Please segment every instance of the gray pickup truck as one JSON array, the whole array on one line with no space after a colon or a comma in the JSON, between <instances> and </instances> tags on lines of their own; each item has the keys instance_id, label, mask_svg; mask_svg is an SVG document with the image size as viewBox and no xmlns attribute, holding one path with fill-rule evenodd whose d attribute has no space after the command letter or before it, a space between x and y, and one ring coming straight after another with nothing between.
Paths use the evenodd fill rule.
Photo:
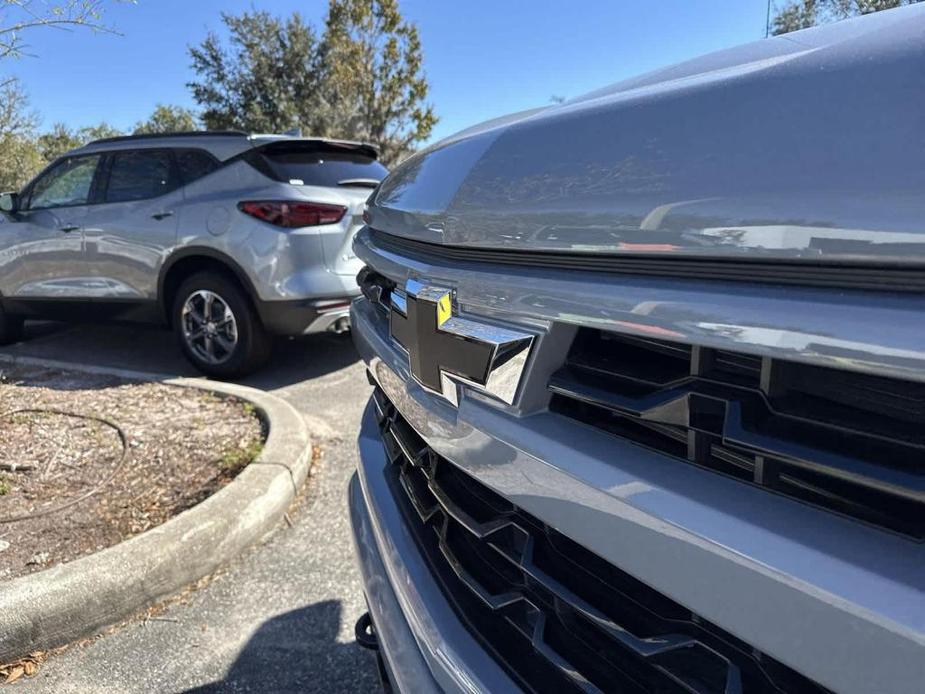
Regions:
<instances>
[{"instance_id":1,"label":"gray pickup truck","mask_svg":"<svg viewBox=\"0 0 925 694\"><path fill-rule=\"evenodd\" d=\"M517 691L912 693L925 689L925 8L914 6L741 46L630 80L547 109L512 116L464 131L407 160L384 180L372 198L353 249L366 266L359 278L364 296L352 304L353 335L375 389L359 434L360 468L349 489L350 510L369 611L357 626L360 641L377 649L387 681L398 691Z\"/></svg>"}]
</instances>

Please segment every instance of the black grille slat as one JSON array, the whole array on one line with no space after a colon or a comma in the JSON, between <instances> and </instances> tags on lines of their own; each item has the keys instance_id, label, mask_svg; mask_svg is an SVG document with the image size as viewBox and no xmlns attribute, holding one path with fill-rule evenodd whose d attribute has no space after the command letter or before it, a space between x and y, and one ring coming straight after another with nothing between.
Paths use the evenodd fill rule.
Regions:
<instances>
[{"instance_id":1,"label":"black grille slat","mask_svg":"<svg viewBox=\"0 0 925 694\"><path fill-rule=\"evenodd\" d=\"M667 347L651 340L636 338L630 340L609 342L604 349L588 337L589 333L580 333L576 338L570 356L570 365L590 371L596 376L602 375L636 382L646 385L666 385L688 377L691 351L682 347Z\"/></svg>"},{"instance_id":2,"label":"black grille slat","mask_svg":"<svg viewBox=\"0 0 925 694\"><path fill-rule=\"evenodd\" d=\"M703 394L708 399L718 401L723 397L714 385L691 378L683 385L637 397L612 392L599 382L590 383L567 369L551 378L549 387L552 392L585 404L599 407L633 421L639 425L654 429L661 425L661 434L677 439L680 431L697 430L723 438L732 449L789 460L792 464L817 470L826 468L832 476L853 478L863 484L885 490L891 489L899 496L921 495L922 477L912 472L888 469L898 467L896 463L925 453L903 442L896 444L877 435L869 436L823 423L815 427L793 418L776 414L769 410L760 394L737 389L729 392L724 400L726 410L724 418L703 416L699 427L695 415L707 413L706 406L695 407L692 395ZM873 451L894 452L899 448L900 456L887 459L892 465L874 465L864 459L841 455L837 449L854 450L859 438L871 453L867 458L874 458ZM745 426L742 402L752 411L759 410L766 432L756 432ZM827 438L833 441L832 450L815 449L803 444L814 435L818 438ZM889 446L894 447L893 451L883 450ZM790 434L789 441L781 431Z\"/></svg>"},{"instance_id":3,"label":"black grille slat","mask_svg":"<svg viewBox=\"0 0 925 694\"><path fill-rule=\"evenodd\" d=\"M394 464L389 476L396 498L439 583L462 620L527 691L548 692L574 691L669 692L738 694L752 692L827 691L712 625L584 549L481 484L430 449L377 388L375 396L384 446Z\"/></svg>"},{"instance_id":4,"label":"black grille slat","mask_svg":"<svg viewBox=\"0 0 925 694\"><path fill-rule=\"evenodd\" d=\"M579 330L564 366L550 378L551 410L594 426L626 440L759 485L785 495L925 541L925 385L727 351L637 338L585 328Z\"/></svg>"},{"instance_id":5,"label":"black grille slat","mask_svg":"<svg viewBox=\"0 0 925 694\"><path fill-rule=\"evenodd\" d=\"M715 350L711 352L710 361L703 369L702 373L705 377L722 381L727 381L749 387L759 387L762 364L760 357L721 350Z\"/></svg>"}]
</instances>

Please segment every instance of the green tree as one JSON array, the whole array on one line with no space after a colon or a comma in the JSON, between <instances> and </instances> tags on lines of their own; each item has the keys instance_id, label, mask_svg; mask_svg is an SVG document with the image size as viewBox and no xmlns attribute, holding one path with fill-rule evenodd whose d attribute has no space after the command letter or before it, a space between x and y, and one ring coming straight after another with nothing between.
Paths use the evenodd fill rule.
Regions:
<instances>
[{"instance_id":1,"label":"green tree","mask_svg":"<svg viewBox=\"0 0 925 694\"><path fill-rule=\"evenodd\" d=\"M771 33L779 35L829 22L915 3L921 0L794 0L781 8L776 8L771 24Z\"/></svg>"},{"instance_id":2,"label":"green tree","mask_svg":"<svg viewBox=\"0 0 925 694\"><path fill-rule=\"evenodd\" d=\"M50 162L70 150L81 146L83 143L77 133L65 124L60 122L54 124L50 131L40 134L36 141L39 152L44 160Z\"/></svg>"},{"instance_id":3,"label":"green tree","mask_svg":"<svg viewBox=\"0 0 925 694\"><path fill-rule=\"evenodd\" d=\"M23 134L15 134L0 135L0 191L18 191L47 164L39 153L34 140Z\"/></svg>"},{"instance_id":4,"label":"green tree","mask_svg":"<svg viewBox=\"0 0 925 694\"><path fill-rule=\"evenodd\" d=\"M10 79L0 86L0 191L17 190L43 166L44 161L35 143L34 135L38 120L37 115L29 109L28 97L18 80Z\"/></svg>"},{"instance_id":5,"label":"green tree","mask_svg":"<svg viewBox=\"0 0 925 694\"><path fill-rule=\"evenodd\" d=\"M121 131L104 122L94 126L87 126L76 129L72 128L61 122L53 124L51 130L40 134L36 139L36 145L40 154L46 162L50 162L69 151L84 145L94 140L121 135Z\"/></svg>"},{"instance_id":6,"label":"green tree","mask_svg":"<svg viewBox=\"0 0 925 694\"><path fill-rule=\"evenodd\" d=\"M192 110L179 106L158 104L152 114L147 120L137 123L134 130L134 134L144 134L184 132L198 130L199 126L197 116Z\"/></svg>"},{"instance_id":7,"label":"green tree","mask_svg":"<svg viewBox=\"0 0 925 694\"><path fill-rule=\"evenodd\" d=\"M213 32L198 46L189 50L197 80L187 84L202 110L202 120L208 129L236 128L253 132L282 132L296 127L313 135L369 141L378 146L387 165L413 152L414 145L428 138L437 119L431 106L425 103L428 91L419 36L416 27L402 18L396 0L331 0L322 36L296 12L284 21L265 11L248 11L238 16L221 15L230 35L227 47Z\"/></svg>"},{"instance_id":8,"label":"green tree","mask_svg":"<svg viewBox=\"0 0 925 694\"><path fill-rule=\"evenodd\" d=\"M85 128L75 133L62 124L56 124L50 132L36 137L38 117L29 107L28 98L21 84L15 77L0 78L0 190L18 189L49 161L64 152L90 139L115 132L113 128L104 124L91 128ZM0 59L20 57L29 51L25 38L34 29L49 27L66 30L82 27L94 31L114 31L103 20L103 11L110 2L134 2L134 0L0 0Z\"/></svg>"},{"instance_id":9,"label":"green tree","mask_svg":"<svg viewBox=\"0 0 925 694\"><path fill-rule=\"evenodd\" d=\"M18 190L43 167L66 152L95 139L121 134L118 130L105 123L74 130L62 123L55 123L49 132L38 134L37 129L39 119L36 113L29 108L29 98L18 79L10 79L0 87L0 190Z\"/></svg>"},{"instance_id":10,"label":"green tree","mask_svg":"<svg viewBox=\"0 0 925 694\"><path fill-rule=\"evenodd\" d=\"M429 88L423 69L422 47L416 26L402 19L397 0L331 0L320 51L321 59L323 104L327 112L326 124L329 130L320 134L334 135L371 142L378 146L386 163L394 163L412 152L416 143L427 139L437 121L433 107L425 102Z\"/></svg>"},{"instance_id":11,"label":"green tree","mask_svg":"<svg viewBox=\"0 0 925 694\"><path fill-rule=\"evenodd\" d=\"M120 136L126 133L105 122L92 126L86 126L79 128L76 132L77 137L81 145L95 140Z\"/></svg>"},{"instance_id":12,"label":"green tree","mask_svg":"<svg viewBox=\"0 0 925 694\"><path fill-rule=\"evenodd\" d=\"M283 22L266 11L250 11L237 16L222 13L222 20L229 32L229 48L225 48L217 35L211 32L198 47L190 48L192 67L201 80L188 83L194 99L202 108L201 119L208 129L240 129L255 132L280 132L296 127L315 130L321 125L317 120L318 72L316 65L318 43L314 29L296 12Z\"/></svg>"}]
</instances>

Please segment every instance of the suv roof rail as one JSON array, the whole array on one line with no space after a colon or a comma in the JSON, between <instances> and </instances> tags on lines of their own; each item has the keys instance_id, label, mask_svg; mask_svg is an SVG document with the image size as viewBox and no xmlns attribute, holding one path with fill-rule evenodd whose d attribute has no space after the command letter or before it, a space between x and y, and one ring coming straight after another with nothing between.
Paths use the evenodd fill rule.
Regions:
<instances>
[{"instance_id":1,"label":"suv roof rail","mask_svg":"<svg viewBox=\"0 0 925 694\"><path fill-rule=\"evenodd\" d=\"M186 131L155 133L149 133L124 135L102 138L94 140L87 144L95 144L136 140L145 139L161 139L183 137L206 137L210 136L233 137L249 137L249 133L237 130L215 130L213 131Z\"/></svg>"}]
</instances>

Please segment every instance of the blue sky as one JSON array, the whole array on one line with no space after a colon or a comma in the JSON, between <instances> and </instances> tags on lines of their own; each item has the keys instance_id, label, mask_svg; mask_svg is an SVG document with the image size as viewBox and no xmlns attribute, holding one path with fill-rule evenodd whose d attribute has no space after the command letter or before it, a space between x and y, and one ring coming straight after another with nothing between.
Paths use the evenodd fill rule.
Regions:
<instances>
[{"instance_id":1,"label":"blue sky","mask_svg":"<svg viewBox=\"0 0 925 694\"><path fill-rule=\"evenodd\" d=\"M721 48L760 38L764 35L767 0L439 0L401 0L402 12L420 27L431 99L440 118L433 140L483 120L506 113L549 103L551 95L572 97L627 77ZM0 64L0 75L12 73L22 78L45 129L58 120L76 127L106 121L125 129L149 115L158 101L195 107L184 84L192 78L186 47L199 42L209 29L221 32L220 11L235 13L254 7L285 15L298 9L306 19L320 25L327 3L323 0L137 0L136 4L111 5L106 18L121 35L39 30L27 36L33 56Z\"/></svg>"}]
</instances>

